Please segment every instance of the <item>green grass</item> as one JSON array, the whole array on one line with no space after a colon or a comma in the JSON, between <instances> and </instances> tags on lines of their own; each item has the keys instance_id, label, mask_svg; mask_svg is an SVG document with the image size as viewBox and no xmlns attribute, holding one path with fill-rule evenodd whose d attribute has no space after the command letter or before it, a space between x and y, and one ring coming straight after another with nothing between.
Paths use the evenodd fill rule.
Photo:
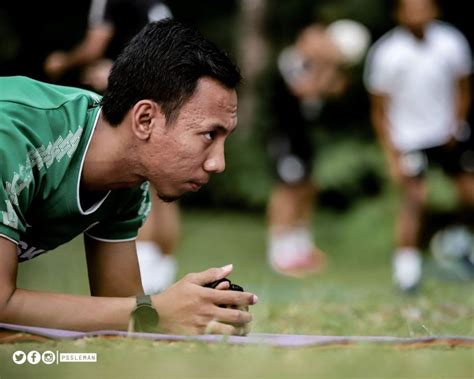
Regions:
<instances>
[{"instance_id":1,"label":"green grass","mask_svg":"<svg viewBox=\"0 0 474 379\"><path fill-rule=\"evenodd\" d=\"M335 335L382 335L408 337L439 335L457 335L474 336L474 287L472 282L446 281L427 270L421 292L414 296L402 296L394 290L391 283L390 262L393 241L392 232L396 195L389 190L378 197L359 202L349 212L336 214L328 211L317 211L314 223L314 232L319 245L330 254L328 270L319 276L302 280L290 279L275 274L267 267L265 255L265 227L263 214L246 214L224 211L183 210L183 237L177 253L180 266L180 275L233 262L235 270L229 278L260 297L260 303L251 309L255 319L253 332ZM348 347L286 349L263 346L231 346L221 343L208 345L200 343L165 343L137 340L115 340L88 339L77 341L49 342L45 344L26 343L0 346L0 378L93 378L317 378L474 378L474 349L439 347L413 349L365 344ZM19 283L22 287L84 294L88 291L81 239L77 239L68 245L20 266ZM41 352L48 349L63 352L98 352L98 363L25 366L14 366L10 356L17 349L28 351L35 349Z\"/></svg>"}]
</instances>

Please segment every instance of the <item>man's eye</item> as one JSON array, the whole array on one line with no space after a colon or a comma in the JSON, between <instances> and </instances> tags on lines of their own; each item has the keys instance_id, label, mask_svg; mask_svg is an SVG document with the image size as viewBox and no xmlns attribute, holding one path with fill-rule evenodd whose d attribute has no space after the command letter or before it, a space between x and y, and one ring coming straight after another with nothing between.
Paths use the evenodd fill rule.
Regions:
<instances>
[{"instance_id":1,"label":"man's eye","mask_svg":"<svg viewBox=\"0 0 474 379\"><path fill-rule=\"evenodd\" d=\"M207 140L211 141L215 139L216 133L217 132L212 131L210 132L208 132L204 134L204 136Z\"/></svg>"}]
</instances>

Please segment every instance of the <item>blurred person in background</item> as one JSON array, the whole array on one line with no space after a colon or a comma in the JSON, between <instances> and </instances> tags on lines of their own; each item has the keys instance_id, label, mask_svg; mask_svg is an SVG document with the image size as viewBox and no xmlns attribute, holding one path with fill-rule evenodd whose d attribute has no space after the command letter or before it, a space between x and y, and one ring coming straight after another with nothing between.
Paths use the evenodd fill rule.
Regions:
<instances>
[{"instance_id":1,"label":"blurred person in background","mask_svg":"<svg viewBox=\"0 0 474 379\"><path fill-rule=\"evenodd\" d=\"M107 87L108 78L113 62L124 47L147 23L173 17L167 4L160 0L92 0L90 7L88 19L88 26L83 40L70 51L53 51L47 57L44 63L44 70L49 80L60 83L63 76L72 71L78 71L78 84L99 93L103 93ZM152 210L146 222L140 230L137 243L137 251L143 285L146 293L154 293L162 291L174 282L177 270L177 262L173 255L178 243L180 231L180 220L178 203L165 203L156 196L152 196Z\"/></svg>"},{"instance_id":2,"label":"blurred person in background","mask_svg":"<svg viewBox=\"0 0 474 379\"><path fill-rule=\"evenodd\" d=\"M53 51L46 58L44 64L44 71L51 81L59 81L68 71L80 69L80 82L96 92L103 93L107 87L108 78L112 64L124 47L147 23L167 18L171 18L172 14L168 6L160 0L92 0L90 4L87 29L83 40L69 51Z\"/></svg>"},{"instance_id":3,"label":"blurred person in background","mask_svg":"<svg viewBox=\"0 0 474 379\"><path fill-rule=\"evenodd\" d=\"M293 45L284 49L278 56L276 80L272 88L271 102L272 122L271 134L268 140L268 151L274 165L274 170L277 180L270 197L267 210L268 226L267 258L272 268L277 272L288 276L301 277L322 271L325 261L325 254L314 243L311 228L317 193L317 189L312 177L314 150L312 131L317 124L322 109L328 99L341 97L347 92L351 79L352 69L361 62L370 43L370 35L366 27L354 20L341 19L328 25L311 24L300 31Z\"/></svg>"},{"instance_id":4,"label":"blurred person in background","mask_svg":"<svg viewBox=\"0 0 474 379\"><path fill-rule=\"evenodd\" d=\"M474 201L474 162L472 144L472 134L466 119L471 102L469 77L472 69L472 57L468 43L460 31L451 25L437 20L439 9L434 0L397 0L395 4L394 15L398 25L379 39L370 50L365 68L364 79L371 98L372 121L379 141L384 150L391 177L401 188L401 201L396 227L396 245L393 261L393 282L400 290L410 292L419 285L422 275L422 260L420 248L420 237L427 197L426 173L429 164L438 163L455 183L460 200L466 212L471 212Z\"/></svg>"}]
</instances>

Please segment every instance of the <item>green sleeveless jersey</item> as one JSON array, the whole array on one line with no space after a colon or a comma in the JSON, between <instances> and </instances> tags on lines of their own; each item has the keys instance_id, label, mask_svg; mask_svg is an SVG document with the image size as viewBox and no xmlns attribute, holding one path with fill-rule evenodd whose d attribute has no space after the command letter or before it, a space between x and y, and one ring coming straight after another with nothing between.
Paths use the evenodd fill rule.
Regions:
<instances>
[{"instance_id":1,"label":"green sleeveless jersey","mask_svg":"<svg viewBox=\"0 0 474 379\"><path fill-rule=\"evenodd\" d=\"M80 198L80 181L84 160L100 111L100 96L92 92L76 88L47 84L24 77L0 77L0 235L16 243L19 261L27 260L67 242L83 232L98 240L117 242L135 239L138 231L150 209L148 182L136 188L113 190L103 195L101 199L87 209L83 209Z\"/></svg>"}]
</instances>

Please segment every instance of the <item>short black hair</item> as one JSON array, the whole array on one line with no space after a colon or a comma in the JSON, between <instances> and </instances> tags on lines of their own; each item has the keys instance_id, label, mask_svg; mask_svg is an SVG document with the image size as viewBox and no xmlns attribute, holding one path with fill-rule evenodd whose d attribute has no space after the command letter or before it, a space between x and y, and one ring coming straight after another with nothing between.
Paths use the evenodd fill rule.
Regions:
<instances>
[{"instance_id":1,"label":"short black hair","mask_svg":"<svg viewBox=\"0 0 474 379\"><path fill-rule=\"evenodd\" d=\"M147 24L130 42L114 62L110 75L107 89L102 100L104 118L113 125L118 125L124 118L129 109L141 99L151 99L160 105L168 122L186 101L191 97L195 90L199 79L206 76L215 79L230 89L235 89L242 79L238 68L227 54L207 39L196 30L176 20L167 19Z\"/></svg>"}]
</instances>

